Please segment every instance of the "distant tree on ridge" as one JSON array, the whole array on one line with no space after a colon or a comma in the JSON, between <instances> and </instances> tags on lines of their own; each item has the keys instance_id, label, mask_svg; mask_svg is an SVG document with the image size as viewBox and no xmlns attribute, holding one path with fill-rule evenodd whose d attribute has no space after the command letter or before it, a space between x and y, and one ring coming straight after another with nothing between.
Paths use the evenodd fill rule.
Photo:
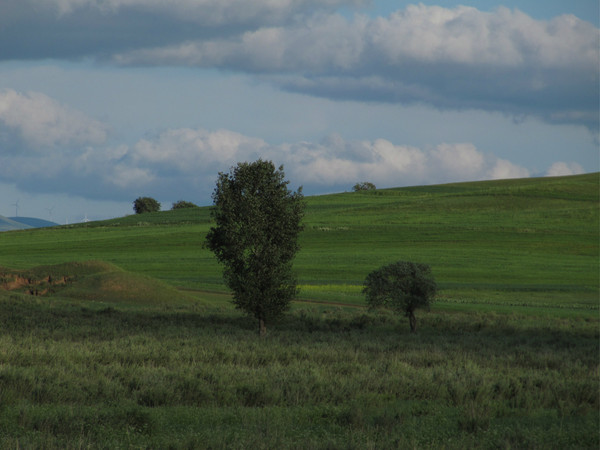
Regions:
<instances>
[{"instance_id":1,"label":"distant tree on ridge","mask_svg":"<svg viewBox=\"0 0 600 450\"><path fill-rule=\"evenodd\" d=\"M172 210L182 209L187 208L192 208L197 207L197 205L191 202L183 201L184 200L180 200L172 204Z\"/></svg>"},{"instance_id":2,"label":"distant tree on ridge","mask_svg":"<svg viewBox=\"0 0 600 450\"><path fill-rule=\"evenodd\" d=\"M138 197L133 203L133 208L136 214L141 214L151 212L155 212L160 211L161 205L159 202L152 198L148 197Z\"/></svg>"},{"instance_id":3,"label":"distant tree on ridge","mask_svg":"<svg viewBox=\"0 0 600 450\"><path fill-rule=\"evenodd\" d=\"M376 187L373 183L369 182L359 182L361 183L357 183L353 186L353 190L354 192L370 190L374 190L377 188Z\"/></svg>"}]
</instances>

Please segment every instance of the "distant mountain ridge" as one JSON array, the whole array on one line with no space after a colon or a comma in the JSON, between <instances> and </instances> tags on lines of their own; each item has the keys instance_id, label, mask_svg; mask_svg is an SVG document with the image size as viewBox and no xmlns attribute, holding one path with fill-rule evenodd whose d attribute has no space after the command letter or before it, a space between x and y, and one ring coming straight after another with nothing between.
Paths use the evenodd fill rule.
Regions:
<instances>
[{"instance_id":1,"label":"distant mountain ridge","mask_svg":"<svg viewBox=\"0 0 600 450\"><path fill-rule=\"evenodd\" d=\"M57 226L60 224L42 219L29 217L8 217L0 216L0 231L8 231L25 229L47 227Z\"/></svg>"},{"instance_id":2,"label":"distant mountain ridge","mask_svg":"<svg viewBox=\"0 0 600 450\"><path fill-rule=\"evenodd\" d=\"M7 231L23 229L31 228L33 228L29 226L19 222L17 222L3 216L0 216L0 232L3 231Z\"/></svg>"}]
</instances>

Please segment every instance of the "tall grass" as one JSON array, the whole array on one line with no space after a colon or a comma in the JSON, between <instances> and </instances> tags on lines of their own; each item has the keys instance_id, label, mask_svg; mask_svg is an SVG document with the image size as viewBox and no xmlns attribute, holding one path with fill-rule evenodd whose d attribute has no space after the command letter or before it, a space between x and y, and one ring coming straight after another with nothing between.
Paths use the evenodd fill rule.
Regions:
<instances>
[{"instance_id":1,"label":"tall grass","mask_svg":"<svg viewBox=\"0 0 600 450\"><path fill-rule=\"evenodd\" d=\"M258 339L253 322L228 308L210 306L140 307L122 310L69 301L14 296L1 298L0 348L0 446L53 448L110 447L327 448L389 448L394 447L481 448L598 448L598 321L521 317L514 315L455 313L432 313L422 316L419 334L412 336L402 318L334 307L298 307L282 322L274 325L267 340Z\"/></svg>"}]
</instances>

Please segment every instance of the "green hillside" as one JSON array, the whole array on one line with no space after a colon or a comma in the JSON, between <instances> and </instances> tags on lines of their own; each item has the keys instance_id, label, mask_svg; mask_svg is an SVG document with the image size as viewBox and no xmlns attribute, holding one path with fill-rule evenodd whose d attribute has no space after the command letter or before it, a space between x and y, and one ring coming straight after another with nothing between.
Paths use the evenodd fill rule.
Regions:
<instances>
[{"instance_id":1,"label":"green hillside","mask_svg":"<svg viewBox=\"0 0 600 450\"><path fill-rule=\"evenodd\" d=\"M380 265L401 259L430 263L440 287L440 308L458 303L533 306L556 306L573 308L598 309L598 286L599 177L597 173L568 177L492 181L403 188L308 197L304 231L301 237L301 249L295 263L301 287L300 298L341 303L362 303L361 286L367 273ZM220 268L209 251L203 247L204 236L210 226L209 207L204 207L131 216L111 220L47 229L40 229L0 234L0 265L19 269L71 261L100 260L112 263L126 270L162 280L176 287L204 291L224 291Z\"/></svg>"},{"instance_id":2,"label":"green hillside","mask_svg":"<svg viewBox=\"0 0 600 450\"><path fill-rule=\"evenodd\" d=\"M430 263L440 285L443 300L455 302L506 302L531 305L565 303L598 307L598 173L574 177L493 181L383 190L311 198L306 231L303 237L304 252L299 255L297 265L302 280L308 284L305 295L313 290L322 295L322 285L330 284L332 293L339 289L358 294L364 275L379 265L401 259Z\"/></svg>"}]
</instances>

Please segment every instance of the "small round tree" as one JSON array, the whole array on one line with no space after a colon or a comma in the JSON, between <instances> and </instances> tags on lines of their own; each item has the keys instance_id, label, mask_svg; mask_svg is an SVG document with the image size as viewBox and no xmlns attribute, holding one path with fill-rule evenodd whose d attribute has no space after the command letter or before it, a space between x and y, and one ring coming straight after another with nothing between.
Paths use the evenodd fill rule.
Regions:
<instances>
[{"instance_id":1,"label":"small round tree","mask_svg":"<svg viewBox=\"0 0 600 450\"><path fill-rule=\"evenodd\" d=\"M148 197L138 197L133 203L133 208L136 214L140 214L150 212L155 212L160 211L161 205L159 202L152 198Z\"/></svg>"},{"instance_id":2,"label":"small round tree","mask_svg":"<svg viewBox=\"0 0 600 450\"><path fill-rule=\"evenodd\" d=\"M416 318L413 311L418 308L428 308L433 300L437 290L436 284L429 265L405 261L398 261L375 270L366 277L363 290L370 308L389 307L409 318L411 332L416 332Z\"/></svg>"}]
</instances>

